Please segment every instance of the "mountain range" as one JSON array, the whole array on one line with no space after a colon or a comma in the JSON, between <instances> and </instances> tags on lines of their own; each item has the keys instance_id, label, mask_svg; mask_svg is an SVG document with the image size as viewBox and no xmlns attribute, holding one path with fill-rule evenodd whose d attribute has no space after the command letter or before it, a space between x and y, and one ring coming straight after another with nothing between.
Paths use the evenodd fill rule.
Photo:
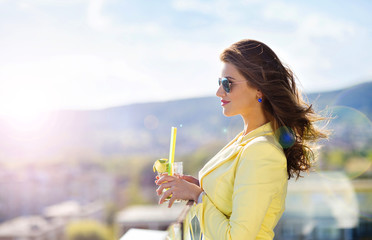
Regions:
<instances>
[{"instance_id":1,"label":"mountain range","mask_svg":"<svg viewBox=\"0 0 372 240\"><path fill-rule=\"evenodd\" d=\"M242 122L239 116L228 118L223 116L219 99L215 97L204 97L161 102L141 103L98 110L76 111L55 111L46 115L34 125L18 126L8 119L0 118L0 161L25 160L34 160L52 158L63 158L75 155L89 157L89 154L97 154L101 156L133 156L137 155L164 156L168 154L171 126L178 127L176 154L186 154L208 144L224 145L242 129ZM348 88L332 91L307 94L308 101L319 111L324 110L332 116L331 127L341 133L335 135L333 143L342 145L349 144L352 139L346 143L339 140L349 133L345 130L361 124L360 132L355 133L359 139L359 134L363 133L362 142L370 145L372 127L371 123L372 115L372 82L366 82Z\"/></svg>"}]
</instances>

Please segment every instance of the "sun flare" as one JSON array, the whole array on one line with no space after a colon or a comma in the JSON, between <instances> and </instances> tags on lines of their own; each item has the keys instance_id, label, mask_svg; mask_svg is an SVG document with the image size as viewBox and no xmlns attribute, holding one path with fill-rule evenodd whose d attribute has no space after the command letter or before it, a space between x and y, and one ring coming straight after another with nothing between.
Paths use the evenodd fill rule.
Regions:
<instances>
[{"instance_id":1,"label":"sun flare","mask_svg":"<svg viewBox=\"0 0 372 240\"><path fill-rule=\"evenodd\" d=\"M31 132L41 130L46 120L47 111L48 109L44 106L36 103L38 101L31 101L27 102L26 100L21 99L17 101L10 101L5 105L1 107L0 117L6 120L11 127L19 132Z\"/></svg>"}]
</instances>

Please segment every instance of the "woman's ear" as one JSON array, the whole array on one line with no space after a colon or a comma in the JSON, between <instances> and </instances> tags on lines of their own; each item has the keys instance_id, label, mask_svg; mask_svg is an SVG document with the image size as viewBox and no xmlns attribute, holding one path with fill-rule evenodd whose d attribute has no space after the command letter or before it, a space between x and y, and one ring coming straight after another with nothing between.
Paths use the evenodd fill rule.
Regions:
<instances>
[{"instance_id":1,"label":"woman's ear","mask_svg":"<svg viewBox=\"0 0 372 240\"><path fill-rule=\"evenodd\" d=\"M257 89L257 98L262 98L263 95L261 91Z\"/></svg>"}]
</instances>

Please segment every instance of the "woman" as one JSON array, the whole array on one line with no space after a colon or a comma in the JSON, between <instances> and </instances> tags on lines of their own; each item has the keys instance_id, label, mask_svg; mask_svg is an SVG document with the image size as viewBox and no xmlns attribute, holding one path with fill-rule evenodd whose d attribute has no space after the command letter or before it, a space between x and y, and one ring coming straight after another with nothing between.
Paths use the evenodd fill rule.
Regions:
<instances>
[{"instance_id":1,"label":"woman","mask_svg":"<svg viewBox=\"0 0 372 240\"><path fill-rule=\"evenodd\" d=\"M327 137L325 133L315 129L314 122L323 119L316 115L311 106L303 102L290 69L284 66L276 55L269 47L262 43L254 40L242 40L225 49L219 57L224 64L216 95L221 99L221 105L225 116L241 115L244 123L244 130L240 133L203 167L199 173L200 185L197 179L187 176L181 178L165 175L156 182L159 187L156 192L161 195L163 188L169 188L160 198L159 203L163 203L166 198L172 194L169 204L169 208L176 199L196 201L195 211L200 224L201 230L205 239L274 239L274 229L284 210L287 187L287 180L294 176L298 178L301 172L309 170L314 154L311 148L318 139Z\"/></svg>"}]
</instances>

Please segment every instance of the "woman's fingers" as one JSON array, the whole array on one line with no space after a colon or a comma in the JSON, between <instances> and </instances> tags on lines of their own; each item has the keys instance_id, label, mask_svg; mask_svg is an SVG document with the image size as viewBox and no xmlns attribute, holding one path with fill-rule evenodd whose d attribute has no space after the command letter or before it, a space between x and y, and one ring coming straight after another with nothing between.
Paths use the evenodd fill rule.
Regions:
<instances>
[{"instance_id":1,"label":"woman's fingers","mask_svg":"<svg viewBox=\"0 0 372 240\"><path fill-rule=\"evenodd\" d=\"M162 204L165 200L166 198L172 194L171 189L170 189L166 191L165 191L159 200L159 204Z\"/></svg>"},{"instance_id":2,"label":"woman's fingers","mask_svg":"<svg viewBox=\"0 0 372 240\"><path fill-rule=\"evenodd\" d=\"M167 173L163 173L156 175L155 179L156 178L155 182L161 178L161 177L166 176L169 174Z\"/></svg>"},{"instance_id":3,"label":"woman's fingers","mask_svg":"<svg viewBox=\"0 0 372 240\"><path fill-rule=\"evenodd\" d=\"M173 193L172 196L169 201L168 206L168 208L171 208L173 204L176 199L175 193L174 195Z\"/></svg>"},{"instance_id":4,"label":"woman's fingers","mask_svg":"<svg viewBox=\"0 0 372 240\"><path fill-rule=\"evenodd\" d=\"M161 196L159 200L159 204L163 203L167 197L171 196L170 200L167 207L171 207L173 205L174 201L178 199L183 200L192 200L196 201L202 190L200 187L185 180L179 179L174 179L173 181L167 182L162 183L157 190L157 194ZM167 189L167 191L163 192L164 189ZM167 180L166 178L163 179Z\"/></svg>"},{"instance_id":5,"label":"woman's fingers","mask_svg":"<svg viewBox=\"0 0 372 240\"><path fill-rule=\"evenodd\" d=\"M156 191L158 195L162 195L161 194L163 191L163 189L169 188L173 185L169 182L167 182L162 184L161 184Z\"/></svg>"},{"instance_id":6,"label":"woman's fingers","mask_svg":"<svg viewBox=\"0 0 372 240\"><path fill-rule=\"evenodd\" d=\"M198 185L188 181L184 179L177 178L173 176L169 176L165 175L160 178L156 183L159 187L156 191L159 196L161 196L159 199L159 204L162 204L167 198L171 196L170 201L169 199L168 207L172 206L175 200L179 199L182 200L196 200L202 190ZM199 182L199 181L191 176L191 180ZM166 189L166 191L163 190Z\"/></svg>"},{"instance_id":7,"label":"woman's fingers","mask_svg":"<svg viewBox=\"0 0 372 240\"><path fill-rule=\"evenodd\" d=\"M177 179L177 178L173 176L163 175L165 176L161 176L156 182L157 185L160 185L165 182L171 182Z\"/></svg>"},{"instance_id":8,"label":"woman's fingers","mask_svg":"<svg viewBox=\"0 0 372 240\"><path fill-rule=\"evenodd\" d=\"M189 182L199 186L199 180L190 175L185 175L181 176L181 179L183 179Z\"/></svg>"}]
</instances>

